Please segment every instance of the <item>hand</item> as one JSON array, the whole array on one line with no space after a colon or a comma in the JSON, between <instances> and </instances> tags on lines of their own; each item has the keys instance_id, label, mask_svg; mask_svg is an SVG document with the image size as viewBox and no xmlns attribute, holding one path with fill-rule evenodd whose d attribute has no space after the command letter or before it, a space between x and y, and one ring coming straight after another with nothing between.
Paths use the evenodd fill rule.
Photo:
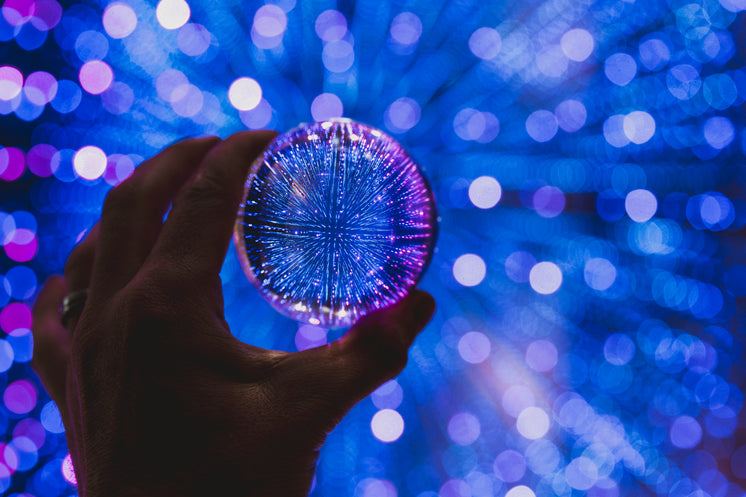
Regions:
<instances>
[{"instance_id":1,"label":"hand","mask_svg":"<svg viewBox=\"0 0 746 497\"><path fill-rule=\"evenodd\" d=\"M34 366L62 414L82 497L246 495L306 496L312 480L318 452L327 435L353 405L400 372L406 363L408 347L433 314L434 302L428 294L414 290L401 302L363 317L340 341L296 354L267 350L242 343L232 335L224 318L220 271L229 243L248 168L275 135L270 132L241 132L223 141L213 137L179 142L147 161L107 196L100 221L70 255L63 277L51 277L40 292L33 310ZM62 326L57 308L67 293L88 287L90 293L81 315ZM172 206L165 223L162 216Z\"/></svg>"}]
</instances>

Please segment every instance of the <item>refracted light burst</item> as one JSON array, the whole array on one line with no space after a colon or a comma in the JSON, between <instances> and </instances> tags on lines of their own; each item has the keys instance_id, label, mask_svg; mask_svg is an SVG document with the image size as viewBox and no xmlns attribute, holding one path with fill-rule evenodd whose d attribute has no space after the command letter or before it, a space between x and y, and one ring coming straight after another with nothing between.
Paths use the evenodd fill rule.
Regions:
<instances>
[{"instance_id":1,"label":"refracted light burst","mask_svg":"<svg viewBox=\"0 0 746 497\"><path fill-rule=\"evenodd\" d=\"M418 285L434 295L438 305L433 322L418 336L403 374L362 401L327 439L318 464L312 496L397 497L691 497L743 497L746 493L746 421L744 408L746 324L746 133L746 0L360 0L330 1L264 0L4 0L0 8L0 492L15 497L66 497L77 494L59 413L32 373L31 303L46 275L60 271L78 236L98 219L103 197L145 159L181 137L264 128L287 130L301 123L346 117L380 128L397 140L426 173L438 203L439 235L430 267ZM283 317L252 289L233 250L221 271L226 319L240 340L272 349L301 350L328 343L341 333Z\"/></svg>"},{"instance_id":2,"label":"refracted light burst","mask_svg":"<svg viewBox=\"0 0 746 497\"><path fill-rule=\"evenodd\" d=\"M371 310L384 307L402 298L419 280L432 255L436 232L436 210L432 192L420 169L394 139L377 129L348 120L336 119L299 127L277 138L249 173L235 231L235 240L244 271L266 299L286 315L313 324L332 328L348 326Z\"/></svg>"}]
</instances>

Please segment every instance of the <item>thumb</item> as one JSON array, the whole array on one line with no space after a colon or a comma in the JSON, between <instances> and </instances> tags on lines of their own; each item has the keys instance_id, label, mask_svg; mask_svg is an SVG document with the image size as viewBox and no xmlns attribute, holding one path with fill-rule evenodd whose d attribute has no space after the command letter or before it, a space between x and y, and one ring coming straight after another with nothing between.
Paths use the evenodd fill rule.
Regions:
<instances>
[{"instance_id":1,"label":"thumb","mask_svg":"<svg viewBox=\"0 0 746 497\"><path fill-rule=\"evenodd\" d=\"M39 375L50 395L60 407L64 405L65 393L65 386L69 356L69 333L62 325L60 319L59 308L66 293L66 284L64 278L57 276L52 276L46 282L39 293L32 309L32 330L34 341L32 365Z\"/></svg>"},{"instance_id":2,"label":"thumb","mask_svg":"<svg viewBox=\"0 0 746 497\"><path fill-rule=\"evenodd\" d=\"M284 362L286 383L282 387L295 402L302 404L307 401L310 407L329 411L326 416L337 421L350 409L382 384L398 375L407 363L408 350L416 337L432 317L435 307L434 299L426 292L414 290L407 296L393 305L373 312L363 317L340 339L330 344L289 355Z\"/></svg>"},{"instance_id":3,"label":"thumb","mask_svg":"<svg viewBox=\"0 0 746 497\"><path fill-rule=\"evenodd\" d=\"M383 383L397 376L406 365L409 349L416 337L429 322L435 310L435 302L431 295L423 291L413 290L409 295L395 304L367 315L360 319L341 340L337 354L341 355L340 366L343 370L341 374L350 376L350 388L360 394L360 398L365 397Z\"/></svg>"}]
</instances>

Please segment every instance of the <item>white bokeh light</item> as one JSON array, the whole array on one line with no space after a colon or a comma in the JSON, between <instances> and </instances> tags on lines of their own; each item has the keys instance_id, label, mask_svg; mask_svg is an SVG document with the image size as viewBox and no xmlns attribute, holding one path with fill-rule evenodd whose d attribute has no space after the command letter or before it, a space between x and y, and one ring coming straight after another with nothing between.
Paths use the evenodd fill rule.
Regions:
<instances>
[{"instance_id":1,"label":"white bokeh light","mask_svg":"<svg viewBox=\"0 0 746 497\"><path fill-rule=\"evenodd\" d=\"M119 2L115 2L108 5L104 11L102 19L104 28L107 34L114 39L121 39L130 35L135 29L137 25L137 16L134 10L127 4Z\"/></svg>"},{"instance_id":2,"label":"white bokeh light","mask_svg":"<svg viewBox=\"0 0 746 497\"><path fill-rule=\"evenodd\" d=\"M537 263L531 270L529 276L529 281L532 288L538 293L545 295L551 294L557 291L561 286L563 278L562 272L558 266L551 262L546 261Z\"/></svg>"},{"instance_id":3,"label":"white bokeh light","mask_svg":"<svg viewBox=\"0 0 746 497\"><path fill-rule=\"evenodd\" d=\"M190 7L185 0L161 0L156 7L156 16L159 23L164 29L171 30L177 29L185 25L189 20L191 13Z\"/></svg>"},{"instance_id":4,"label":"white bokeh light","mask_svg":"<svg viewBox=\"0 0 746 497\"><path fill-rule=\"evenodd\" d=\"M645 143L651 139L655 133L656 125L654 118L648 113L644 111L633 111L625 116L623 122L623 130L625 135L632 143L639 144Z\"/></svg>"},{"instance_id":5,"label":"white bokeh light","mask_svg":"<svg viewBox=\"0 0 746 497\"><path fill-rule=\"evenodd\" d=\"M524 485L520 485L510 489L505 495L505 497L536 497L534 492L528 487Z\"/></svg>"},{"instance_id":6,"label":"white bokeh light","mask_svg":"<svg viewBox=\"0 0 746 497\"><path fill-rule=\"evenodd\" d=\"M657 210L657 200L653 193L644 189L637 189L628 193L625 199L625 209L630 218L635 222L642 223L651 219L655 214Z\"/></svg>"},{"instance_id":7,"label":"white bokeh light","mask_svg":"<svg viewBox=\"0 0 746 497\"><path fill-rule=\"evenodd\" d=\"M567 57L574 61L581 62L587 59L591 54L594 48L594 41L592 35L587 31L583 29L572 29L565 33L562 37L560 42L562 50Z\"/></svg>"},{"instance_id":8,"label":"white bokeh light","mask_svg":"<svg viewBox=\"0 0 746 497\"><path fill-rule=\"evenodd\" d=\"M371 421L371 428L372 432L376 438L384 442L390 443L399 439L403 433L404 429L404 420L398 412L392 409L381 409L373 417Z\"/></svg>"},{"instance_id":9,"label":"white bokeh light","mask_svg":"<svg viewBox=\"0 0 746 497\"><path fill-rule=\"evenodd\" d=\"M488 209L494 207L500 200L502 193L502 189L500 183L494 178L490 176L481 176L472 181L469 187L468 192L469 198L474 205L481 209Z\"/></svg>"},{"instance_id":10,"label":"white bokeh light","mask_svg":"<svg viewBox=\"0 0 746 497\"><path fill-rule=\"evenodd\" d=\"M261 101L262 97L262 89L258 82L251 78L247 77L242 77L237 79L230 85L228 93L229 100L232 106L238 110L243 111L251 110L257 107Z\"/></svg>"},{"instance_id":11,"label":"white bokeh light","mask_svg":"<svg viewBox=\"0 0 746 497\"><path fill-rule=\"evenodd\" d=\"M516 427L519 433L524 437L531 440L535 440L541 438L548 432L550 425L550 420L546 412L540 408L531 406L524 409L518 416L516 422Z\"/></svg>"},{"instance_id":12,"label":"white bokeh light","mask_svg":"<svg viewBox=\"0 0 746 497\"><path fill-rule=\"evenodd\" d=\"M477 255L468 253L470 254L464 254L456 259L453 266L453 275L457 282L466 287L472 287L477 285L482 282L486 275L486 265L483 259Z\"/></svg>"},{"instance_id":13,"label":"white bokeh light","mask_svg":"<svg viewBox=\"0 0 746 497\"><path fill-rule=\"evenodd\" d=\"M476 364L483 362L489 357L491 350L491 345L488 337L483 333L475 331L470 331L462 336L458 343L458 348L459 354L467 363Z\"/></svg>"},{"instance_id":14,"label":"white bokeh light","mask_svg":"<svg viewBox=\"0 0 746 497\"><path fill-rule=\"evenodd\" d=\"M106 168L107 162L107 156L100 148L93 146L84 146L76 152L73 158L73 166L76 173L81 177L88 180L95 180L102 176Z\"/></svg>"}]
</instances>

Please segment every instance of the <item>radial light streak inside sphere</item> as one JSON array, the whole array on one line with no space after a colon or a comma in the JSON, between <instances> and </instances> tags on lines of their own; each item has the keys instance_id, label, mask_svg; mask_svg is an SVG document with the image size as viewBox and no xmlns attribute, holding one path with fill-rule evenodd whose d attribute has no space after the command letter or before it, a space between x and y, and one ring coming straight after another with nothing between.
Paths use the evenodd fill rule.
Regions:
<instances>
[{"instance_id":1,"label":"radial light streak inside sphere","mask_svg":"<svg viewBox=\"0 0 746 497\"><path fill-rule=\"evenodd\" d=\"M401 299L420 279L431 257L436 237L436 208L432 192L419 167L396 141L377 129L345 119L334 119L302 126L278 137L252 167L247 181L235 231L236 246L246 275L272 305L281 312L295 319L330 328L349 326L369 311L387 306Z\"/></svg>"}]
</instances>

